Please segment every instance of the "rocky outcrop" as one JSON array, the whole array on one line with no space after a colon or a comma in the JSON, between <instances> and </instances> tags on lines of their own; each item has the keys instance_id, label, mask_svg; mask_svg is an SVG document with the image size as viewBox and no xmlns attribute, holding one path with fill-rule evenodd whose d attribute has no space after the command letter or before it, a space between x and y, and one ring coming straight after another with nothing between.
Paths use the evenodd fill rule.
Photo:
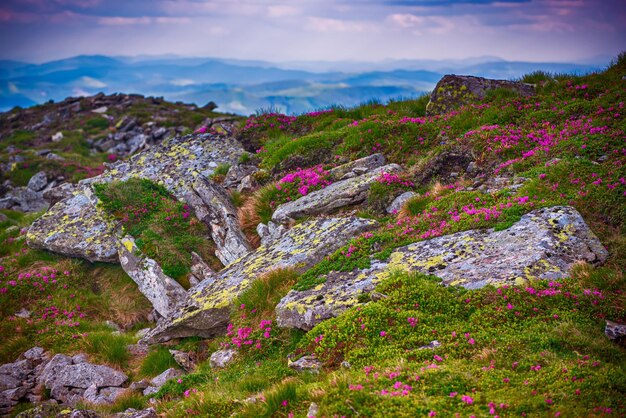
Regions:
<instances>
[{"instance_id":1,"label":"rocky outcrop","mask_svg":"<svg viewBox=\"0 0 626 418\"><path fill-rule=\"evenodd\" d=\"M49 358L42 348L34 347L21 355L16 362L5 364L0 366L0 415L8 415L12 408L24 399L30 402L35 402L41 400L41 397L36 389L38 375Z\"/></svg>"},{"instance_id":2,"label":"rocky outcrop","mask_svg":"<svg viewBox=\"0 0 626 418\"><path fill-rule=\"evenodd\" d=\"M488 79L480 77L456 75L445 75L437 84L432 93L426 109L427 115L433 115L445 113L466 104L483 99L489 90L502 89L512 90L521 96L529 96L534 95L535 91L534 85L514 81Z\"/></svg>"},{"instance_id":3,"label":"rocky outcrop","mask_svg":"<svg viewBox=\"0 0 626 418\"><path fill-rule=\"evenodd\" d=\"M61 354L57 354L50 361L43 370L39 380L50 392L51 397L67 405L73 405L82 399L89 398L92 402L103 403L112 403L124 390L120 388L128 379L124 373L103 365L96 365L86 362L84 356L71 357Z\"/></svg>"},{"instance_id":4,"label":"rocky outcrop","mask_svg":"<svg viewBox=\"0 0 626 418\"><path fill-rule=\"evenodd\" d=\"M370 269L328 273L325 284L303 291L290 291L276 307L278 326L298 328L307 330L324 320L335 316L358 303L359 295L370 292L395 269L431 274L440 277L445 285L459 285L469 289L476 289L486 285L521 284L537 279L556 280L566 277L571 267L579 260L594 264L602 263L608 256L607 252L576 210L571 207L552 207L534 211L525 215L509 229L501 231L488 230L471 230L419 242L396 249L385 262L373 260Z\"/></svg>"},{"instance_id":5,"label":"rocky outcrop","mask_svg":"<svg viewBox=\"0 0 626 418\"><path fill-rule=\"evenodd\" d=\"M361 233L375 228L377 224L375 221L352 217L342 218L320 219L303 223L295 226L269 247L263 246L233 263L218 273L214 280L206 280L189 290L187 299L177 311L164 320L142 340L149 343L163 342L173 338L191 336L211 337L225 332L230 315L231 304L235 298L247 289L254 280L273 270L291 268L301 272L311 267L338 249L350 239Z\"/></svg>"},{"instance_id":6,"label":"rocky outcrop","mask_svg":"<svg viewBox=\"0 0 626 418\"><path fill-rule=\"evenodd\" d=\"M107 366L90 364L84 355L77 355L72 357L62 354L58 354L51 358L41 347L34 347L21 355L17 361L0 366L0 414L8 414L13 406L23 400L34 403L42 400L40 385L50 390L50 397L54 400L67 405L73 405L77 402L83 400L95 403L112 403L125 389L121 387L127 380L127 376L123 373Z\"/></svg>"},{"instance_id":7,"label":"rocky outcrop","mask_svg":"<svg viewBox=\"0 0 626 418\"><path fill-rule=\"evenodd\" d=\"M228 163L235 163L243 152L238 142L231 138L204 134L175 138L134 156L125 162L119 162L109 166L108 170L101 175L81 181L72 196L58 202L45 214L32 224L27 235L27 242L31 247L50 250L64 255L84 258L90 261L114 262L118 259L115 235L116 226L112 219L97 205L98 201L91 188L92 184L127 180L133 177L146 178L163 185L175 196L182 201L190 191L190 185L198 178L208 178L219 164Z\"/></svg>"},{"instance_id":8,"label":"rocky outcrop","mask_svg":"<svg viewBox=\"0 0 626 418\"><path fill-rule=\"evenodd\" d=\"M194 210L198 218L209 227L213 240L217 245L216 255L223 264L227 265L250 252L252 248L245 237L240 228L236 209L226 191L220 186L204 178L198 178L193 184L190 191L186 196L186 200Z\"/></svg>"},{"instance_id":9,"label":"rocky outcrop","mask_svg":"<svg viewBox=\"0 0 626 418\"><path fill-rule=\"evenodd\" d=\"M71 409L66 406L62 406L52 401L44 403L32 409L18 413L15 418L102 418L106 416L116 418L157 418L158 416L154 408L149 408L142 410L138 410L130 408L123 412L120 412L112 415L108 414L102 414L93 410L79 409Z\"/></svg>"},{"instance_id":10,"label":"rocky outcrop","mask_svg":"<svg viewBox=\"0 0 626 418\"><path fill-rule=\"evenodd\" d=\"M366 199L370 187L382 173L396 173L401 171L401 167L396 164L391 164L367 171L359 176L338 181L322 189L310 193L296 200L279 205L276 209L272 216L272 220L277 223L285 223L306 216L316 215L324 213L328 213L335 209L360 203Z\"/></svg>"},{"instance_id":11,"label":"rocky outcrop","mask_svg":"<svg viewBox=\"0 0 626 418\"><path fill-rule=\"evenodd\" d=\"M7 209L25 212L36 212L44 210L49 207L49 203L44 195L57 184L55 179L48 180L48 176L44 171L40 171L30 178L26 187L20 187L10 188L0 200L0 209Z\"/></svg>"},{"instance_id":12,"label":"rocky outcrop","mask_svg":"<svg viewBox=\"0 0 626 418\"><path fill-rule=\"evenodd\" d=\"M118 249L120 263L125 272L134 280L141 292L152 304L155 310L163 317L168 316L175 308L179 302L183 300L186 295L185 289L177 282L165 274L156 261L144 255L137 247L134 240L131 236L126 236L121 239L121 244Z\"/></svg>"}]
</instances>

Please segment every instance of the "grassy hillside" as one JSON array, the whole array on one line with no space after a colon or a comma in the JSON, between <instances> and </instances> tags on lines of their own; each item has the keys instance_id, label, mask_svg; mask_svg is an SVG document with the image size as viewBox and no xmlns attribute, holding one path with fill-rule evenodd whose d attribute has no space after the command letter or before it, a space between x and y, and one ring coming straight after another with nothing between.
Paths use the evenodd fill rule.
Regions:
<instances>
[{"instance_id":1,"label":"grassy hillside","mask_svg":"<svg viewBox=\"0 0 626 418\"><path fill-rule=\"evenodd\" d=\"M169 417L205 416L304 417L313 401L319 406L319 416L431 416L444 417L529 416L546 417L626 415L626 348L604 337L605 319L626 323L625 299L626 239L626 55L622 54L607 71L582 77L533 73L523 79L537 84L537 96L523 99L505 90L491 92L487 100L437 116L425 117L427 97L383 105L371 104L351 109L337 108L298 116L266 114L249 118L238 134L264 170L256 175L262 187L252 194L234 196L247 234L254 235L252 225L269 219L276 205L325 183L327 171L338 164L379 152L405 168L404 174L384 176L371 190L367 203L358 208L358 215L379 220L382 228L356 239L301 276L289 270L275 272L256 282L236 303L228 335L211 340L181 339L166 346L193 353L200 363L194 372L166 384L157 395L157 410ZM441 286L435 277L396 271L376 289L388 298L363 297L363 303L305 333L276 327L274 306L291 288L306 289L320 284L329 270L348 271L369 266L371 254L384 261L395 247L463 230L492 227L505 230L530 210L553 205L572 205L578 210L611 254L606 264L597 268L580 262L566 280L551 282L520 281L517 285L470 290ZM126 344L138 340L133 332L145 326L150 306L119 267L66 259L24 247L24 230L35 217L7 211L1 234L0 333L7 336L0 345L0 362L12 361L16 354L36 344L60 353L86 352L94 359L125 369L133 378L156 375L173 364L165 347L153 347L146 358L135 358L126 351ZM314 354L324 363L319 373L298 372L289 367L288 355ZM212 369L206 359L211 352L224 347L238 348L236 360L226 369ZM419 192L398 214L386 215L383 210L401 190ZM148 404L148 399L135 394L104 410L111 412ZM166 201L151 219L160 219L172 210L182 210L175 202ZM132 225L144 234L155 229L148 218L140 218ZM495 190L496 177L515 181L518 187ZM117 336L103 323L108 319L124 327ZM14 316L23 307L31 312L30 319ZM441 344L434 349L419 349L436 340ZM116 196L120 207L133 203Z\"/></svg>"}]
</instances>

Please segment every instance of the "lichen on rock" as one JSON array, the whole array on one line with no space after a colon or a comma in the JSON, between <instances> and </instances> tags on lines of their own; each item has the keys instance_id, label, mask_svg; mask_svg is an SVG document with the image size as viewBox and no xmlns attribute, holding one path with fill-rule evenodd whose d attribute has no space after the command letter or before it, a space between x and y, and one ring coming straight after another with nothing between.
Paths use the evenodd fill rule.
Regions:
<instances>
[{"instance_id":1,"label":"lichen on rock","mask_svg":"<svg viewBox=\"0 0 626 418\"><path fill-rule=\"evenodd\" d=\"M81 257L93 262L97 261L114 262L118 261L115 220L99 207L97 197L93 194L92 185L98 183L107 183L113 181L124 181L135 177L148 179L164 186L179 200L184 200L196 178L208 178L219 164L234 164L244 152L240 144L233 138L212 136L208 134L174 138L133 156L129 160L109 165L109 169L100 175L81 181L73 195L58 202L46 213L31 225L27 235L27 243L34 248L45 249L72 257Z\"/></svg>"},{"instance_id":2,"label":"lichen on rock","mask_svg":"<svg viewBox=\"0 0 626 418\"><path fill-rule=\"evenodd\" d=\"M377 225L376 221L353 217L337 218L319 219L296 225L269 247L261 246L255 251L237 260L216 275L215 280L208 280L189 290L187 298L179 309L163 321L142 340L149 343L163 342L173 338L191 336L210 337L224 333L229 320L231 305L235 298L247 289L253 281L267 273L277 269L290 268L303 272L334 252L352 238L361 233L374 229Z\"/></svg>"},{"instance_id":3,"label":"lichen on rock","mask_svg":"<svg viewBox=\"0 0 626 418\"><path fill-rule=\"evenodd\" d=\"M524 284L532 280L556 280L566 277L574 264L579 261L595 264L604 262L608 256L607 251L574 208L565 206L559 206L532 211L524 216L507 230L472 230L439 237L397 248L384 263L374 260L370 268L348 272L331 272L326 277L326 282L312 289L301 291L291 290L276 307L278 326L309 330L321 321L336 316L359 302L359 296L370 292L394 270L414 271L437 276L447 285L459 285L469 289L477 289L487 285Z\"/></svg>"},{"instance_id":4,"label":"lichen on rock","mask_svg":"<svg viewBox=\"0 0 626 418\"><path fill-rule=\"evenodd\" d=\"M505 80L496 80L473 76L451 75L445 75L437 84L433 90L426 111L428 115L435 115L445 113L466 104L486 98L487 91L498 89L508 89L522 96L532 96L535 92L534 85L530 84Z\"/></svg>"},{"instance_id":5,"label":"lichen on rock","mask_svg":"<svg viewBox=\"0 0 626 418\"><path fill-rule=\"evenodd\" d=\"M359 176L338 181L320 190L314 191L296 200L279 205L272 216L272 220L277 223L285 223L298 218L326 213L339 208L360 203L366 199L370 187L382 173L396 173L401 171L401 167L396 164L390 164L370 170Z\"/></svg>"}]
</instances>

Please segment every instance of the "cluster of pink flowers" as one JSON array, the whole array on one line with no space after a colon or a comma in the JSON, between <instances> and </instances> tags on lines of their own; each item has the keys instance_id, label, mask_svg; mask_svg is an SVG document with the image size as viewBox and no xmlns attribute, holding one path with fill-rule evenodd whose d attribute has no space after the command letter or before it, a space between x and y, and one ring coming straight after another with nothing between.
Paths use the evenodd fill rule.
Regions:
<instances>
[{"instance_id":1,"label":"cluster of pink flowers","mask_svg":"<svg viewBox=\"0 0 626 418\"><path fill-rule=\"evenodd\" d=\"M399 185L407 187L413 187L414 183L410 181L404 179L398 175L392 173L382 172L380 176L375 180L380 183L391 186L392 185Z\"/></svg>"},{"instance_id":2,"label":"cluster of pink flowers","mask_svg":"<svg viewBox=\"0 0 626 418\"><path fill-rule=\"evenodd\" d=\"M277 190L281 191L284 195L286 200L289 201L298 197L298 196L304 196L313 191L321 189L331 184L329 173L320 165L314 167L306 169L299 169L294 172L288 174L281 178L276 185ZM297 195L293 192L297 191Z\"/></svg>"},{"instance_id":3,"label":"cluster of pink flowers","mask_svg":"<svg viewBox=\"0 0 626 418\"><path fill-rule=\"evenodd\" d=\"M294 123L296 122L297 118L296 116L289 116L277 113L269 113L261 115L248 118L244 127L243 126L243 130L246 131L257 128L277 128L281 130L284 130L288 128Z\"/></svg>"}]
</instances>

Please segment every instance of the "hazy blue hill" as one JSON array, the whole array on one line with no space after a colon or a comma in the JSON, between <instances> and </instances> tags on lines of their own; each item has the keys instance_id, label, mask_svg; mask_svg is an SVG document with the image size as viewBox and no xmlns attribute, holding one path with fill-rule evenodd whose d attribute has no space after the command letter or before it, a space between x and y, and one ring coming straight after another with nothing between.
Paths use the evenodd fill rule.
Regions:
<instances>
[{"instance_id":1,"label":"hazy blue hill","mask_svg":"<svg viewBox=\"0 0 626 418\"><path fill-rule=\"evenodd\" d=\"M495 78L514 78L535 70L582 73L596 70L598 66L579 64L509 62L494 57L481 57L465 60L444 61L424 60L389 61L376 63L350 62L272 63L268 62L194 57L186 58L171 56L149 57L112 57L100 55L84 55L38 64L7 60L0 61L0 112L18 105L23 106L50 100L58 101L70 96L120 92L162 96L169 100L191 102L201 105L213 100L225 111L249 114L260 108L277 107L286 113L301 113L336 104L350 106L376 99L384 102L392 98L402 97L409 98L431 89L443 74L450 73L479 75Z\"/></svg>"}]
</instances>

